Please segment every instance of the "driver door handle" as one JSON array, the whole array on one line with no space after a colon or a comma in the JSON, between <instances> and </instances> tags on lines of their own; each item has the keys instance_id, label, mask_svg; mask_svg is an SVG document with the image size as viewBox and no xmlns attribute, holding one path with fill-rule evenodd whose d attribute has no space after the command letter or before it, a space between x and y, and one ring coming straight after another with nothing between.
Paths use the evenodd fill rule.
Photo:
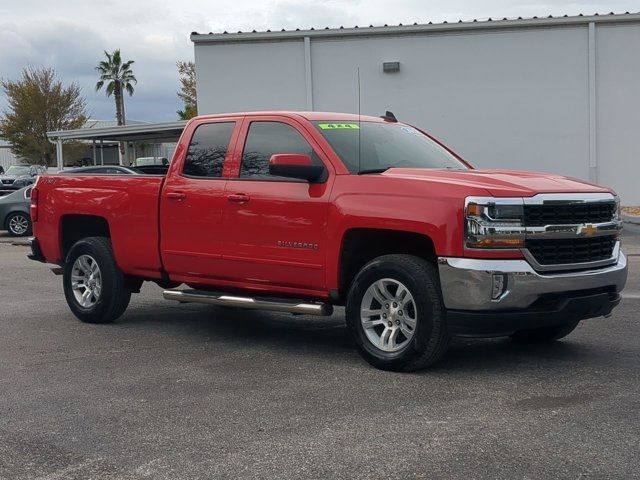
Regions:
<instances>
[{"instance_id":1,"label":"driver door handle","mask_svg":"<svg viewBox=\"0 0 640 480\"><path fill-rule=\"evenodd\" d=\"M245 203L249 202L250 198L250 196L246 194L242 193L239 193L235 194L231 194L227 196L228 201L232 203L244 204Z\"/></svg>"},{"instance_id":2,"label":"driver door handle","mask_svg":"<svg viewBox=\"0 0 640 480\"><path fill-rule=\"evenodd\" d=\"M180 201L184 200L186 198L186 194L185 194L181 192L168 192L166 195L167 198L171 200L175 200Z\"/></svg>"}]
</instances>

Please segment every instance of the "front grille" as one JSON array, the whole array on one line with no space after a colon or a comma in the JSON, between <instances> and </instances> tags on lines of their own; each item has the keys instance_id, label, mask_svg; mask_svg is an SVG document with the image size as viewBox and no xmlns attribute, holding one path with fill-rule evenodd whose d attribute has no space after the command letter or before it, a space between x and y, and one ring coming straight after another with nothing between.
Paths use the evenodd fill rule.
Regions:
<instances>
[{"instance_id":1,"label":"front grille","mask_svg":"<svg viewBox=\"0 0 640 480\"><path fill-rule=\"evenodd\" d=\"M577 203L532 205L524 205L524 218L525 226L533 227L551 225L559 225L610 222L614 216L616 208L614 201L606 202Z\"/></svg>"},{"instance_id":2,"label":"front grille","mask_svg":"<svg viewBox=\"0 0 640 480\"><path fill-rule=\"evenodd\" d=\"M2 180L2 184L4 184L9 185L13 183L13 181L11 180Z\"/></svg>"},{"instance_id":3,"label":"front grille","mask_svg":"<svg viewBox=\"0 0 640 480\"><path fill-rule=\"evenodd\" d=\"M553 265L592 262L611 258L616 241L616 236L600 236L602 237L562 239L529 239L525 241L525 246L540 265Z\"/></svg>"}]
</instances>

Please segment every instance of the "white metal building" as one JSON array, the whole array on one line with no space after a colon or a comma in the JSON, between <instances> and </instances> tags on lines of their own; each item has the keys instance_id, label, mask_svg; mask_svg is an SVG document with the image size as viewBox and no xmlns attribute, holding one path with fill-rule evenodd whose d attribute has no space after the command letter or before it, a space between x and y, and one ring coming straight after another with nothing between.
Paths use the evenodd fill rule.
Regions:
<instances>
[{"instance_id":1,"label":"white metal building","mask_svg":"<svg viewBox=\"0 0 640 480\"><path fill-rule=\"evenodd\" d=\"M640 62L640 14L604 15L462 22L454 23L246 33L194 34L198 108L200 114L236 111L275 109L358 112L357 67L361 71L361 113L379 115L390 109L399 119L427 129L477 166L552 171L610 185L620 193L624 204L640 204Z\"/></svg>"},{"instance_id":2,"label":"white metal building","mask_svg":"<svg viewBox=\"0 0 640 480\"><path fill-rule=\"evenodd\" d=\"M0 166L6 171L10 165L14 165L19 163L18 159L15 155L11 150L11 144L3 140L0 140Z\"/></svg>"}]
</instances>

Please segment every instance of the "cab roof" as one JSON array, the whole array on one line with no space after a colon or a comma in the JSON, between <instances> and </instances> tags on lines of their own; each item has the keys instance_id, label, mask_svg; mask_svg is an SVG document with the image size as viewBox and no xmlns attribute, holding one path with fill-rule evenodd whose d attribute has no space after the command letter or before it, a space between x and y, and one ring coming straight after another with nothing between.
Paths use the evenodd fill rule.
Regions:
<instances>
[{"instance_id":1,"label":"cab roof","mask_svg":"<svg viewBox=\"0 0 640 480\"><path fill-rule=\"evenodd\" d=\"M330 112L304 111L286 111L261 111L239 112L221 114L203 115L194 118L200 119L232 117L235 116L283 116L293 118L303 118L310 121L357 122L357 121L378 122L385 122L385 120L379 117L346 113Z\"/></svg>"}]
</instances>

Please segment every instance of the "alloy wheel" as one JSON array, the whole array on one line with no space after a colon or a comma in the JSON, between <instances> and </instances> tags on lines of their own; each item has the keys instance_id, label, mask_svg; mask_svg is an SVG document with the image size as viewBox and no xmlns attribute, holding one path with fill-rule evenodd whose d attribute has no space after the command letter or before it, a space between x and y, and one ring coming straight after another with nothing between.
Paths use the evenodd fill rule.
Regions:
<instances>
[{"instance_id":1,"label":"alloy wheel","mask_svg":"<svg viewBox=\"0 0 640 480\"><path fill-rule=\"evenodd\" d=\"M395 352L404 348L414 336L417 323L417 311L414 299L408 288L399 281L387 278L375 281L366 291L361 302L361 323L367 338L375 347L386 352Z\"/></svg>"},{"instance_id":2,"label":"alloy wheel","mask_svg":"<svg viewBox=\"0 0 640 480\"><path fill-rule=\"evenodd\" d=\"M79 305L85 308L90 308L96 304L100 297L102 289L102 278L99 266L95 259L91 256L85 254L78 257L75 261L72 268L71 277L72 288L74 296Z\"/></svg>"},{"instance_id":3,"label":"alloy wheel","mask_svg":"<svg viewBox=\"0 0 640 480\"><path fill-rule=\"evenodd\" d=\"M27 217L23 215L19 214L12 217L9 222L9 229L11 233L18 236L23 235L28 231L29 227L29 221Z\"/></svg>"}]
</instances>

